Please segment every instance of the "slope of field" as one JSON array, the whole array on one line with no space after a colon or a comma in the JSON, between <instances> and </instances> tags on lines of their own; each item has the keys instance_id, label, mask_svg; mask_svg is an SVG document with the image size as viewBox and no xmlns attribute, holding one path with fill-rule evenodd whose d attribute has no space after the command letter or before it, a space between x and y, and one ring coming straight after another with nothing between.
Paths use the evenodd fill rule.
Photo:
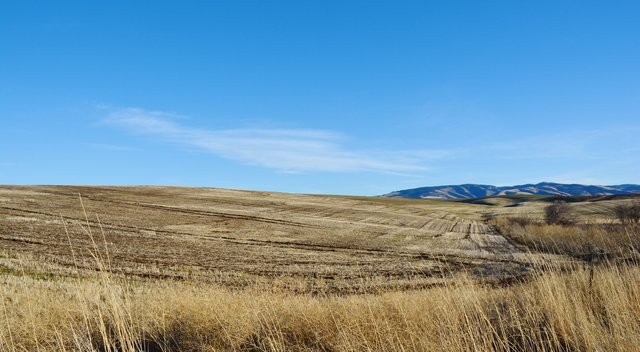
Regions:
<instances>
[{"instance_id":1,"label":"slope of field","mask_svg":"<svg viewBox=\"0 0 640 352\"><path fill-rule=\"evenodd\" d=\"M627 196L570 199L573 222L569 227L541 222L544 207L554 200L536 196L511 196L459 201L308 195L174 187L0 187L0 351L149 351L538 351L637 351L640 344L640 291L637 283L640 278L640 223L618 222L611 217L614 206L638 202Z\"/></svg>"},{"instance_id":2,"label":"slope of field","mask_svg":"<svg viewBox=\"0 0 640 352\"><path fill-rule=\"evenodd\" d=\"M167 187L139 187L1 186L0 191L0 248L4 253L1 263L6 271L17 270L16 257L29 256L38 260L24 260L21 265L36 273L46 270L30 264L47 265L46 272L64 276L73 268L92 270L95 264L89 253L95 242L109 260L113 272L137 277L188 279L219 282L233 287L263 281L301 290L361 290L367 287L401 286L406 282L429 285L463 270L479 276L498 280L523 273L532 261L480 219L486 205L437 201L306 195L199 188ZM86 231L92 229L93 241ZM300 288L300 279L307 283Z\"/></svg>"}]
</instances>

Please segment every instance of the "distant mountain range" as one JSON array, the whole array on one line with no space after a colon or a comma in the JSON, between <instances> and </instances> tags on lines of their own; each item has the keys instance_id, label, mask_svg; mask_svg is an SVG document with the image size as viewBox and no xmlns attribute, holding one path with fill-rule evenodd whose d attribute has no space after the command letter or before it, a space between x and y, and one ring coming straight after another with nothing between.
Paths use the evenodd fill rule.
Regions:
<instances>
[{"instance_id":1,"label":"distant mountain range","mask_svg":"<svg viewBox=\"0 0 640 352\"><path fill-rule=\"evenodd\" d=\"M574 184L563 184L557 183L544 182L536 184L529 184L499 187L491 185L470 184L456 185L450 185L418 188L396 191L381 196L384 197L407 198L430 198L453 199L478 198L502 195L514 195L518 194L539 195L572 196L618 195L631 194L636 194L640 193L640 185L632 184L605 186Z\"/></svg>"}]
</instances>

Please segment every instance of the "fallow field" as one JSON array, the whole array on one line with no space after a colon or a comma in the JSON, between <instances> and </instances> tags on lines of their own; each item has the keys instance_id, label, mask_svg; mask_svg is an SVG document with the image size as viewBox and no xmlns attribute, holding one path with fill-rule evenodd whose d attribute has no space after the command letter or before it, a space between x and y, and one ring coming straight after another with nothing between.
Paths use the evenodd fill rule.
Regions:
<instances>
[{"instance_id":1,"label":"fallow field","mask_svg":"<svg viewBox=\"0 0 640 352\"><path fill-rule=\"evenodd\" d=\"M544 210L551 200L539 197L499 197L470 201L417 200L274 193L205 188L156 187L0 186L0 351L410 351L569 351L640 350L640 271L638 267L638 223L620 224L611 214L615 206L634 202L634 198L614 197L575 199L570 203L575 224L559 226L542 223Z\"/></svg>"}]
</instances>

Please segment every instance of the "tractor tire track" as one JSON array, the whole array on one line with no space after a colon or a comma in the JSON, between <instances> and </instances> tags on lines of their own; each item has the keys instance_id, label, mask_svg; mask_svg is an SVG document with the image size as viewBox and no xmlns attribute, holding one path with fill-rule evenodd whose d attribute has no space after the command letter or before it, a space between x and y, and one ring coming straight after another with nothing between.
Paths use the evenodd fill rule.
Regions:
<instances>
[{"instance_id":1,"label":"tractor tire track","mask_svg":"<svg viewBox=\"0 0 640 352\"><path fill-rule=\"evenodd\" d=\"M481 256L467 256L449 253L432 253L413 251L390 250L379 248L362 248L321 244L252 239L243 239L227 236L206 236L185 232L117 224L101 221L88 220L89 224L96 227L102 226L105 230L134 233L140 234L141 230L159 234L170 235L173 239L184 240L184 236L212 241L221 241L236 244L258 246L269 246L287 249L293 249L317 252L337 252L351 254L359 254L400 258L409 258L434 261L449 264L457 262L461 264L477 261L492 263L509 263L527 266L527 262L508 258L488 258ZM62 218L58 215L45 212L0 206L1 209L25 213L41 215L57 219L72 220L81 223L88 222L85 218L66 217Z\"/></svg>"}]
</instances>

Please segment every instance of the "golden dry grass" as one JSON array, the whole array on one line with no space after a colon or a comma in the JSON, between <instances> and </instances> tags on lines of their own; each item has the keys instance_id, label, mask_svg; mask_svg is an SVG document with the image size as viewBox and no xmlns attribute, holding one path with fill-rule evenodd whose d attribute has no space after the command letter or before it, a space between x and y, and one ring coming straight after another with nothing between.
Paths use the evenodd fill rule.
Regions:
<instances>
[{"instance_id":1,"label":"golden dry grass","mask_svg":"<svg viewBox=\"0 0 640 352\"><path fill-rule=\"evenodd\" d=\"M605 223L580 223L569 226L557 224L547 224L540 221L518 218L496 218L491 221L499 230L513 241L534 252L546 252L566 255L587 260L624 259L637 259L640 248L640 226L636 224L622 224L613 222Z\"/></svg>"},{"instance_id":2,"label":"golden dry grass","mask_svg":"<svg viewBox=\"0 0 640 352\"><path fill-rule=\"evenodd\" d=\"M202 351L428 351L635 351L640 347L640 271L637 266L622 265L597 268L593 271L577 269L569 273L548 272L536 275L526 282L508 287L485 287L464 276L442 287L424 290L360 295L316 297L305 295L250 290L233 291L215 286L171 282L148 282L134 284L116 281L105 283L104 278L82 281L42 281L23 276L4 276L0 292L4 313L0 325L0 347L9 351L124 350Z\"/></svg>"},{"instance_id":3,"label":"golden dry grass","mask_svg":"<svg viewBox=\"0 0 640 352\"><path fill-rule=\"evenodd\" d=\"M0 187L0 302L0 351L580 351L640 351L640 272L635 244L640 235L634 227L608 236L608 251L617 254L599 263L583 261L575 250L595 241L594 230L604 237L616 226L601 226L604 212L587 203L583 212L587 221L572 227L554 227L533 222L521 226L500 218L492 225L478 221L489 206L439 201L398 202L381 199L271 194L234 191L148 188L114 188ZM523 209L496 206L492 210L519 217ZM387 234L406 231L419 238L400 241ZM88 195L81 204L73 192L79 190ZM541 209L540 204L525 204L524 208Z\"/></svg>"}]
</instances>

